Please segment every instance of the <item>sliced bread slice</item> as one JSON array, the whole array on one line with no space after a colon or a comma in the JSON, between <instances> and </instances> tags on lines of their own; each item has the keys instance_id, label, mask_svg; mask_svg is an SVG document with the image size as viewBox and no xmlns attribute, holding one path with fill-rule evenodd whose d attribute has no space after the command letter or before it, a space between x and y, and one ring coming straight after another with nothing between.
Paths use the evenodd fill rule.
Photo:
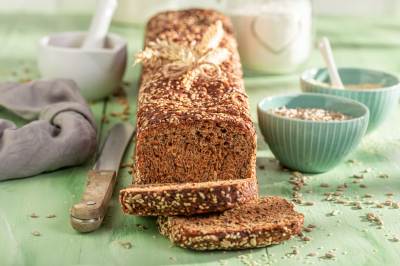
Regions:
<instances>
[{"instance_id":1,"label":"sliced bread slice","mask_svg":"<svg viewBox=\"0 0 400 266\"><path fill-rule=\"evenodd\" d=\"M226 180L192 183L144 184L146 185L135 184L130 187L121 190L119 198L123 211L128 214L143 216L159 216L188 215L222 211L232 208L238 205L258 198L258 187L256 178L246 178L248 179Z\"/></svg>"},{"instance_id":2,"label":"sliced bread slice","mask_svg":"<svg viewBox=\"0 0 400 266\"><path fill-rule=\"evenodd\" d=\"M190 217L159 217L157 221L161 234L166 236L175 244L181 247L197 250L228 250L261 247L279 243L290 238L300 233L302 229L304 221L304 216L294 210L293 204L282 198L274 196L259 199L241 205L232 209L216 214L199 215Z\"/></svg>"}]
</instances>

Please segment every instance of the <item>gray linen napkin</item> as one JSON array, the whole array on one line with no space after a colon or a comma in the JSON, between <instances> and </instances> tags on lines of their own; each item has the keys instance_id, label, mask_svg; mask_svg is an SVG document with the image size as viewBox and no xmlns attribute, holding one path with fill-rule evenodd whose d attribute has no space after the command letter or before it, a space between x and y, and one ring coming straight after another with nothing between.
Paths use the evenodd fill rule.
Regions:
<instances>
[{"instance_id":1,"label":"gray linen napkin","mask_svg":"<svg viewBox=\"0 0 400 266\"><path fill-rule=\"evenodd\" d=\"M17 115L31 122L18 129L11 121L0 118L0 180L26 177L68 166L81 164L93 155L96 149L96 125L91 110L79 92L77 85L72 80L57 79L45 81L34 81L26 84L12 83L6 83L0 84L0 109L4 108Z\"/></svg>"}]
</instances>

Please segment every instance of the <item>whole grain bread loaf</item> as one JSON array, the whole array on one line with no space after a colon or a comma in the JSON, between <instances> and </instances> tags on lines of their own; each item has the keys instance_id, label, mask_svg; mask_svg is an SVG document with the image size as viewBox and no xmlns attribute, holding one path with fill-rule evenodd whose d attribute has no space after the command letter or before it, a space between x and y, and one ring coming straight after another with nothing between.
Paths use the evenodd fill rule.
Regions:
<instances>
[{"instance_id":1,"label":"whole grain bread loaf","mask_svg":"<svg viewBox=\"0 0 400 266\"><path fill-rule=\"evenodd\" d=\"M204 213L222 211L233 207L240 203L244 203L256 199L258 194L258 187L256 178L250 178L246 179L229 180L188 183L137 185L122 190L120 194L120 201L124 212L141 216L156 216L161 213L164 215L189 215L195 213Z\"/></svg>"},{"instance_id":2,"label":"whole grain bread loaf","mask_svg":"<svg viewBox=\"0 0 400 266\"><path fill-rule=\"evenodd\" d=\"M271 196L273 197L265 197L254 201L248 202L232 209L227 210L221 213L214 214L198 215L190 217L159 217L157 221L161 234L166 236L176 245L182 247L197 250L228 250L261 247L282 242L301 232L304 221L304 216L294 210L293 204L279 197Z\"/></svg>"},{"instance_id":3,"label":"whole grain bread loaf","mask_svg":"<svg viewBox=\"0 0 400 266\"><path fill-rule=\"evenodd\" d=\"M209 10L192 9L188 10L163 12L156 15L148 21L145 39L145 47L152 43L166 43L181 47L192 47L201 41L214 25L223 25L222 36L217 48L227 51L228 56L219 65L219 75L211 79L207 68L202 69L204 75L195 75L188 88L186 81L187 75L164 75L163 64L143 63L142 73L138 101L137 124L134 175L134 185L120 192L120 200L124 212L137 215L188 215L213 211L221 211L243 202L257 197L255 171L256 149L256 134L249 112L249 106L242 79L242 72L231 23L227 17L215 11Z\"/></svg>"},{"instance_id":4,"label":"whole grain bread loaf","mask_svg":"<svg viewBox=\"0 0 400 266\"><path fill-rule=\"evenodd\" d=\"M222 75L218 78L210 79L198 75L188 88L183 85L184 75L171 77L157 74L163 71L159 67L148 63L143 65L138 101L136 146L134 176L137 184L198 182L247 178L255 177L256 141L256 133L249 112L248 100L243 85L241 66L230 20L222 14L211 10L192 9L188 10L164 12L156 15L148 21L145 40L145 46L152 42L159 40L186 47L192 43L201 41L206 31L218 21L222 22L224 34L219 47L229 50L229 57L220 66Z\"/></svg>"}]
</instances>

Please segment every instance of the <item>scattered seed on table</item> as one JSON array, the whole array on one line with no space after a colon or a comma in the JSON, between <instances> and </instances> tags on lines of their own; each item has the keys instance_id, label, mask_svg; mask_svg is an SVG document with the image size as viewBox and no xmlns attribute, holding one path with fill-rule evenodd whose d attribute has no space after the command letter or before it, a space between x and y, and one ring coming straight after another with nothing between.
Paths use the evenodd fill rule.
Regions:
<instances>
[{"instance_id":1,"label":"scattered seed on table","mask_svg":"<svg viewBox=\"0 0 400 266\"><path fill-rule=\"evenodd\" d=\"M318 253L314 252L311 252L306 255L312 257L318 256Z\"/></svg>"},{"instance_id":2,"label":"scattered seed on table","mask_svg":"<svg viewBox=\"0 0 400 266\"><path fill-rule=\"evenodd\" d=\"M299 249L296 247L294 247L291 254L296 255L300 254L299 253Z\"/></svg>"},{"instance_id":3,"label":"scattered seed on table","mask_svg":"<svg viewBox=\"0 0 400 266\"><path fill-rule=\"evenodd\" d=\"M296 191L294 191L293 190L292 195L294 198L298 198L302 197L302 194Z\"/></svg>"},{"instance_id":4,"label":"scattered seed on table","mask_svg":"<svg viewBox=\"0 0 400 266\"><path fill-rule=\"evenodd\" d=\"M32 235L34 236L38 236L36 237L41 236L41 233L39 231L35 230L36 231L32 231Z\"/></svg>"},{"instance_id":5,"label":"scattered seed on table","mask_svg":"<svg viewBox=\"0 0 400 266\"><path fill-rule=\"evenodd\" d=\"M312 229L310 228L303 228L303 231L308 232L312 232Z\"/></svg>"},{"instance_id":6,"label":"scattered seed on table","mask_svg":"<svg viewBox=\"0 0 400 266\"><path fill-rule=\"evenodd\" d=\"M302 204L303 202L303 200L296 198L291 200L293 201L293 202L297 204Z\"/></svg>"},{"instance_id":7,"label":"scattered seed on table","mask_svg":"<svg viewBox=\"0 0 400 266\"><path fill-rule=\"evenodd\" d=\"M120 164L120 169L131 167L133 167L133 163L124 163Z\"/></svg>"},{"instance_id":8,"label":"scattered seed on table","mask_svg":"<svg viewBox=\"0 0 400 266\"><path fill-rule=\"evenodd\" d=\"M305 201L304 205L309 206L313 206L314 204L314 202L310 201L306 202Z\"/></svg>"},{"instance_id":9,"label":"scattered seed on table","mask_svg":"<svg viewBox=\"0 0 400 266\"><path fill-rule=\"evenodd\" d=\"M399 242L400 241L399 238L398 238L394 236L395 237L393 237L389 240L392 242Z\"/></svg>"},{"instance_id":10,"label":"scattered seed on table","mask_svg":"<svg viewBox=\"0 0 400 266\"><path fill-rule=\"evenodd\" d=\"M317 227L315 224L309 224L307 227L311 229L313 229Z\"/></svg>"},{"instance_id":11,"label":"scattered seed on table","mask_svg":"<svg viewBox=\"0 0 400 266\"><path fill-rule=\"evenodd\" d=\"M335 198L331 196L326 196L324 200L327 201L331 201L335 200Z\"/></svg>"},{"instance_id":12,"label":"scattered seed on table","mask_svg":"<svg viewBox=\"0 0 400 266\"><path fill-rule=\"evenodd\" d=\"M361 187L359 188L367 188L367 185L363 184L358 185Z\"/></svg>"},{"instance_id":13,"label":"scattered seed on table","mask_svg":"<svg viewBox=\"0 0 400 266\"><path fill-rule=\"evenodd\" d=\"M327 183L322 183L321 182L320 187L327 188L329 187L329 184Z\"/></svg>"},{"instance_id":14,"label":"scattered seed on table","mask_svg":"<svg viewBox=\"0 0 400 266\"><path fill-rule=\"evenodd\" d=\"M39 216L35 213L33 213L29 215L31 216L29 217L34 218L39 218Z\"/></svg>"},{"instance_id":15,"label":"scattered seed on table","mask_svg":"<svg viewBox=\"0 0 400 266\"><path fill-rule=\"evenodd\" d=\"M328 212L328 216L335 216L339 214L339 211L338 210L335 210L331 211L329 214Z\"/></svg>"},{"instance_id":16,"label":"scattered seed on table","mask_svg":"<svg viewBox=\"0 0 400 266\"><path fill-rule=\"evenodd\" d=\"M136 227L143 230L147 230L148 228L146 225L142 224L136 224Z\"/></svg>"},{"instance_id":17,"label":"scattered seed on table","mask_svg":"<svg viewBox=\"0 0 400 266\"><path fill-rule=\"evenodd\" d=\"M304 241L306 241L306 242L311 240L311 238L307 236L305 236L301 239Z\"/></svg>"},{"instance_id":18,"label":"scattered seed on table","mask_svg":"<svg viewBox=\"0 0 400 266\"><path fill-rule=\"evenodd\" d=\"M336 257L336 255L335 254L331 252L327 252L326 254L325 252L324 258L328 259L332 259Z\"/></svg>"},{"instance_id":19,"label":"scattered seed on table","mask_svg":"<svg viewBox=\"0 0 400 266\"><path fill-rule=\"evenodd\" d=\"M393 202L392 200L386 200L383 204L387 206L392 206Z\"/></svg>"},{"instance_id":20,"label":"scattered seed on table","mask_svg":"<svg viewBox=\"0 0 400 266\"><path fill-rule=\"evenodd\" d=\"M335 202L335 203L340 204L346 204L349 202L347 200L341 199L337 199Z\"/></svg>"},{"instance_id":21,"label":"scattered seed on table","mask_svg":"<svg viewBox=\"0 0 400 266\"><path fill-rule=\"evenodd\" d=\"M382 173L377 176L380 178L384 178L385 179L389 178L389 175L387 174Z\"/></svg>"},{"instance_id":22,"label":"scattered seed on table","mask_svg":"<svg viewBox=\"0 0 400 266\"><path fill-rule=\"evenodd\" d=\"M393 192L389 192L385 194L386 196L390 197L394 195L394 193Z\"/></svg>"},{"instance_id":23,"label":"scattered seed on table","mask_svg":"<svg viewBox=\"0 0 400 266\"><path fill-rule=\"evenodd\" d=\"M362 171L360 172L364 173L368 173L372 172L372 168L368 168Z\"/></svg>"},{"instance_id":24,"label":"scattered seed on table","mask_svg":"<svg viewBox=\"0 0 400 266\"><path fill-rule=\"evenodd\" d=\"M364 177L364 175L362 174L355 174L354 173L353 178L358 179L363 179Z\"/></svg>"},{"instance_id":25,"label":"scattered seed on table","mask_svg":"<svg viewBox=\"0 0 400 266\"><path fill-rule=\"evenodd\" d=\"M364 175L362 174L355 174L352 176L356 179L364 179Z\"/></svg>"},{"instance_id":26,"label":"scattered seed on table","mask_svg":"<svg viewBox=\"0 0 400 266\"><path fill-rule=\"evenodd\" d=\"M294 171L290 173L295 177L299 178L303 178L304 177L302 173L297 171Z\"/></svg>"},{"instance_id":27,"label":"scattered seed on table","mask_svg":"<svg viewBox=\"0 0 400 266\"><path fill-rule=\"evenodd\" d=\"M366 215L366 219L370 222L377 224L375 225L383 226L383 220L377 215L373 213L367 213ZM378 228L380 229L384 228L382 227L383 228Z\"/></svg>"},{"instance_id":28,"label":"scattered seed on table","mask_svg":"<svg viewBox=\"0 0 400 266\"><path fill-rule=\"evenodd\" d=\"M260 165L258 166L260 170L264 170L265 169L265 165Z\"/></svg>"},{"instance_id":29,"label":"scattered seed on table","mask_svg":"<svg viewBox=\"0 0 400 266\"><path fill-rule=\"evenodd\" d=\"M370 194L366 193L366 195L365 193L363 197L366 198L372 198L373 197L372 194Z\"/></svg>"},{"instance_id":30,"label":"scattered seed on table","mask_svg":"<svg viewBox=\"0 0 400 266\"><path fill-rule=\"evenodd\" d=\"M119 243L123 248L127 249L131 249L132 247L132 246L131 242L127 241L119 241Z\"/></svg>"},{"instance_id":31,"label":"scattered seed on table","mask_svg":"<svg viewBox=\"0 0 400 266\"><path fill-rule=\"evenodd\" d=\"M47 218L54 218L57 216L54 214L50 214L45 217Z\"/></svg>"}]
</instances>

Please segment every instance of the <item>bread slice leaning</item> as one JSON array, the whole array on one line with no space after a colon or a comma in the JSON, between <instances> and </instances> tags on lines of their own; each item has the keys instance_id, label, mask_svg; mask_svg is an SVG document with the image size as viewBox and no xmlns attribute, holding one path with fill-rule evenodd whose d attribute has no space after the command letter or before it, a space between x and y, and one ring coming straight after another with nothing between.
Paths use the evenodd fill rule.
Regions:
<instances>
[{"instance_id":1,"label":"bread slice leaning","mask_svg":"<svg viewBox=\"0 0 400 266\"><path fill-rule=\"evenodd\" d=\"M188 217L159 217L157 221L161 234L167 237L176 245L182 247L197 250L229 250L250 248L267 246L273 244L277 244L300 233L302 229L304 221L304 216L294 210L293 204L279 197L272 196L258 199L241 205L235 208L216 214L211 214Z\"/></svg>"},{"instance_id":2,"label":"bread slice leaning","mask_svg":"<svg viewBox=\"0 0 400 266\"><path fill-rule=\"evenodd\" d=\"M120 191L120 201L123 211L128 214L143 216L158 216L189 215L213 212L223 211L241 204L258 198L258 188L256 177L244 179L215 181L194 183L177 183L155 184L149 184L143 185L135 184Z\"/></svg>"}]
</instances>

